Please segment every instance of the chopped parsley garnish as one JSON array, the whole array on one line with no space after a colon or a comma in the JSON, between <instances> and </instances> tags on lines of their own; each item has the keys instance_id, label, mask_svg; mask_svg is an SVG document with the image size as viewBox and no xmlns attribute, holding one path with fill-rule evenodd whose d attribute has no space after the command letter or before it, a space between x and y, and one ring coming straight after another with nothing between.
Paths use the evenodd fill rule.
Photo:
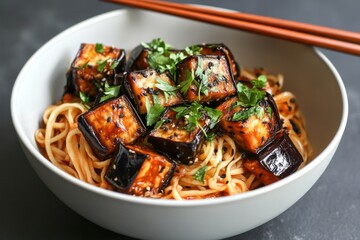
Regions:
<instances>
[{"instance_id":1,"label":"chopped parsley garnish","mask_svg":"<svg viewBox=\"0 0 360 240\"><path fill-rule=\"evenodd\" d=\"M196 46L190 46L185 49L186 54L182 51L176 51L172 46L168 44L160 38L156 38L149 43L142 43L142 46L149 50L147 58L150 67L158 70L161 72L169 71L169 72L175 79L176 75L176 65L181 61L187 57L187 55L199 54L200 48Z\"/></svg>"},{"instance_id":2,"label":"chopped parsley garnish","mask_svg":"<svg viewBox=\"0 0 360 240\"><path fill-rule=\"evenodd\" d=\"M103 71L105 68L107 64L108 59L104 59L106 60L100 60L96 63L98 64L97 71L102 72L103 72Z\"/></svg>"},{"instance_id":3,"label":"chopped parsley garnish","mask_svg":"<svg viewBox=\"0 0 360 240\"><path fill-rule=\"evenodd\" d=\"M194 70L192 68L192 71L186 70L186 77L184 81L180 82L179 87L180 87L180 91L183 95L184 94L187 92L191 85L194 80L195 76L194 74Z\"/></svg>"},{"instance_id":4,"label":"chopped parsley garnish","mask_svg":"<svg viewBox=\"0 0 360 240\"><path fill-rule=\"evenodd\" d=\"M201 53L201 47L198 45L191 45L193 46L189 46L185 48L186 53L191 56L192 55L200 55Z\"/></svg>"},{"instance_id":5,"label":"chopped parsley garnish","mask_svg":"<svg viewBox=\"0 0 360 240\"><path fill-rule=\"evenodd\" d=\"M205 137L207 141L212 142L216 137L217 136L216 133L215 134L212 130L210 133L209 131Z\"/></svg>"},{"instance_id":6,"label":"chopped parsley garnish","mask_svg":"<svg viewBox=\"0 0 360 240\"><path fill-rule=\"evenodd\" d=\"M195 82L194 82L198 89L198 97L199 101L201 98L201 94L208 96L208 81L211 70L212 69L208 68L204 71L203 70L203 61L201 57L198 57L197 63L197 67L195 73L195 77L197 77L200 79L197 82L195 78Z\"/></svg>"},{"instance_id":7,"label":"chopped parsley garnish","mask_svg":"<svg viewBox=\"0 0 360 240\"><path fill-rule=\"evenodd\" d=\"M80 91L79 94L80 99L85 107L88 109L90 108L90 101L89 96L85 94L86 93Z\"/></svg>"},{"instance_id":8,"label":"chopped parsley garnish","mask_svg":"<svg viewBox=\"0 0 360 240\"><path fill-rule=\"evenodd\" d=\"M95 51L98 53L103 53L104 51L104 45L100 43L96 43L95 46Z\"/></svg>"},{"instance_id":9,"label":"chopped parsley garnish","mask_svg":"<svg viewBox=\"0 0 360 240\"><path fill-rule=\"evenodd\" d=\"M102 72L104 71L105 67L106 67L108 62L110 63L110 69L113 70L118 66L120 59L112 59L106 58L108 59L100 60L96 63L98 64L97 71Z\"/></svg>"},{"instance_id":10,"label":"chopped parsley garnish","mask_svg":"<svg viewBox=\"0 0 360 240\"><path fill-rule=\"evenodd\" d=\"M122 86L118 85L110 86L106 80L102 89L103 95L100 100L100 103L105 101L111 98L117 97L119 96L120 88Z\"/></svg>"},{"instance_id":11,"label":"chopped parsley garnish","mask_svg":"<svg viewBox=\"0 0 360 240\"><path fill-rule=\"evenodd\" d=\"M187 123L186 124L184 128L188 131L190 132L194 131L195 127L199 127L201 129L205 136L207 136L207 135L205 131L201 125L200 126L199 120L205 115L210 119L209 128L211 129L220 121L222 114L223 113L219 110L210 108L211 107L205 107L200 104L196 102L194 102L189 106L181 106L173 108L171 109L176 112L176 119L185 118Z\"/></svg>"},{"instance_id":12,"label":"chopped parsley garnish","mask_svg":"<svg viewBox=\"0 0 360 240\"><path fill-rule=\"evenodd\" d=\"M167 52L167 51L172 49L172 46L166 43L166 42L159 38L155 38L157 39L153 39L150 43L142 43L142 46L148 49L152 52L156 52L163 53Z\"/></svg>"},{"instance_id":13,"label":"chopped parsley garnish","mask_svg":"<svg viewBox=\"0 0 360 240\"><path fill-rule=\"evenodd\" d=\"M195 173L193 176L194 179L204 183L205 173L206 175L207 170L207 166L202 166L204 167L199 168Z\"/></svg>"},{"instance_id":14,"label":"chopped parsley garnish","mask_svg":"<svg viewBox=\"0 0 360 240\"><path fill-rule=\"evenodd\" d=\"M163 91L165 99L165 101L169 101L168 100L169 95L176 96L176 92L174 92L178 90L179 89L175 86L173 86L169 83L159 78L157 78L156 81L157 83L155 85L157 88Z\"/></svg>"},{"instance_id":15,"label":"chopped parsley garnish","mask_svg":"<svg viewBox=\"0 0 360 240\"><path fill-rule=\"evenodd\" d=\"M110 67L111 70L114 70L118 65L120 61L120 58L116 60L112 60Z\"/></svg>"},{"instance_id":16,"label":"chopped parsley garnish","mask_svg":"<svg viewBox=\"0 0 360 240\"><path fill-rule=\"evenodd\" d=\"M260 89L266 86L267 79L265 75L261 75L256 79L251 81L252 86L254 87L250 88L243 84L239 82L237 85L238 97L239 99L234 106L240 106L246 108L246 109L240 111L234 114L231 121L240 121L248 119L250 116L255 115L260 119L264 116L264 111L263 107L259 106L259 102L265 98L266 92ZM268 108L266 112L269 112Z\"/></svg>"},{"instance_id":17,"label":"chopped parsley garnish","mask_svg":"<svg viewBox=\"0 0 360 240\"><path fill-rule=\"evenodd\" d=\"M156 95L153 95L153 102L154 102L151 106L151 104L148 97L146 97L146 100L145 104L147 112L146 119L146 124L147 126L151 126L156 123L156 128L160 126L161 126L162 123L158 123L160 116L164 111L165 109L165 107L160 104L158 99Z\"/></svg>"}]
</instances>

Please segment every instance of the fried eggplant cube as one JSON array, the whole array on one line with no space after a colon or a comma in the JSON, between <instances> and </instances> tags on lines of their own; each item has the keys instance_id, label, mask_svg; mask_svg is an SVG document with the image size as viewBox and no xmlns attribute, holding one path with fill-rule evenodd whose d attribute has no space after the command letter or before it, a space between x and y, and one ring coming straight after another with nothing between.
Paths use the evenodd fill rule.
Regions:
<instances>
[{"instance_id":1,"label":"fried eggplant cube","mask_svg":"<svg viewBox=\"0 0 360 240\"><path fill-rule=\"evenodd\" d=\"M127 62L126 71L128 72L140 70L149 69L150 67L147 59L149 52L149 50L142 45L140 44L132 50L129 58Z\"/></svg>"},{"instance_id":2,"label":"fried eggplant cube","mask_svg":"<svg viewBox=\"0 0 360 240\"><path fill-rule=\"evenodd\" d=\"M204 135L201 129L197 125L192 132L186 129L187 124L187 120L184 118L176 118L177 113L169 107L161 116L160 121L163 122L161 126L152 130L149 134L148 138L148 142L152 144L156 150L168 156L172 159L180 162L184 164L192 164L194 161L198 152L201 148L204 139ZM205 132L209 129L209 123L208 119L205 115L200 119L199 123Z\"/></svg>"},{"instance_id":3,"label":"fried eggplant cube","mask_svg":"<svg viewBox=\"0 0 360 240\"><path fill-rule=\"evenodd\" d=\"M196 101L203 103L217 102L230 96L235 94L236 89L229 66L227 59L224 55L215 56L211 55L198 55L188 57L179 63L178 63L176 72L177 76L177 82L180 87L181 92L187 101L192 102Z\"/></svg>"},{"instance_id":4,"label":"fried eggplant cube","mask_svg":"<svg viewBox=\"0 0 360 240\"><path fill-rule=\"evenodd\" d=\"M225 55L230 65L231 70L234 78L236 78L241 75L240 74L240 69L238 63L236 62L234 57L232 53L228 47L222 43L217 43L219 44L205 44L195 45L200 48L200 51L199 51L201 55Z\"/></svg>"},{"instance_id":5,"label":"fried eggplant cube","mask_svg":"<svg viewBox=\"0 0 360 240\"><path fill-rule=\"evenodd\" d=\"M239 147L252 153L258 153L265 144L270 141L281 127L281 121L274 101L270 94L267 94L264 100L261 100L255 108L258 113L252 112L254 109L245 108L237 105L238 98L234 97L224 102L217 107L223 114L221 119L218 125L228 134L232 137ZM236 119L234 116L239 114L243 114L244 118L240 119Z\"/></svg>"},{"instance_id":6,"label":"fried eggplant cube","mask_svg":"<svg viewBox=\"0 0 360 240\"><path fill-rule=\"evenodd\" d=\"M267 170L271 172L275 177L283 178L295 172L303 161L302 155L299 152L293 143L286 131L279 131L274 139L264 148L258 153L259 159L260 164Z\"/></svg>"},{"instance_id":7,"label":"fried eggplant cube","mask_svg":"<svg viewBox=\"0 0 360 240\"><path fill-rule=\"evenodd\" d=\"M78 117L78 126L81 131L97 157L102 160L106 159L115 149L120 142L124 144L130 144L136 140L139 137L145 133L146 129L144 125L126 96L122 95L120 97L103 102Z\"/></svg>"},{"instance_id":8,"label":"fried eggplant cube","mask_svg":"<svg viewBox=\"0 0 360 240\"><path fill-rule=\"evenodd\" d=\"M173 175L176 165L176 163L146 147L142 145L127 145L119 144L119 147L113 157L112 161L107 170L105 178L111 185L120 191L128 194L147 197L155 195L162 192L169 183Z\"/></svg>"},{"instance_id":9,"label":"fried eggplant cube","mask_svg":"<svg viewBox=\"0 0 360 240\"><path fill-rule=\"evenodd\" d=\"M74 94L78 97L80 92L85 93L92 101L98 93L98 85L103 82L107 81L109 85L113 85L114 81L114 74L122 72L125 70L126 55L125 50L109 46L105 46L101 44L92 44L82 43L76 56L71 65L71 68L67 75L67 84L64 92Z\"/></svg>"},{"instance_id":10,"label":"fried eggplant cube","mask_svg":"<svg viewBox=\"0 0 360 240\"><path fill-rule=\"evenodd\" d=\"M138 110L139 114L147 114L146 104L146 100L152 106L155 102L165 107L174 106L183 103L183 98L179 91L178 91L172 78L167 72L161 73L153 69L148 69L146 70L136 71L128 73L128 74L124 82L125 89L127 90L128 94L135 104Z\"/></svg>"}]
</instances>

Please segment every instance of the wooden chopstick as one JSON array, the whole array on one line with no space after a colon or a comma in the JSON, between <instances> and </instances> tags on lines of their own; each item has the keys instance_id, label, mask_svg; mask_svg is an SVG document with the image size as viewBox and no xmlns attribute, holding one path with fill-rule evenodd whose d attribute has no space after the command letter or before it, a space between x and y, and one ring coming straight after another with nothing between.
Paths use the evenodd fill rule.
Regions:
<instances>
[{"instance_id":1,"label":"wooden chopstick","mask_svg":"<svg viewBox=\"0 0 360 240\"><path fill-rule=\"evenodd\" d=\"M235 16L226 12L190 5L179 4L167 2L150 0L105 0L103 1L120 4L143 9L172 15L209 23L232 28L256 33L269 36L306 44L330 49L351 54L360 56L360 45L349 41L357 42L359 37L359 33L356 33L306 24L308 29L306 32L301 32L299 28L291 21L286 21L287 28L280 28L280 25L272 26L268 23L274 18L259 17L258 19L265 18L266 25L260 20L256 20L256 16L252 15L253 20L251 22L242 20L239 19L239 13ZM326 37L313 34L320 34L320 32L326 32ZM340 38L348 41L337 40ZM281 19L277 24L282 21ZM299 24L300 26L304 24Z\"/></svg>"},{"instance_id":2,"label":"wooden chopstick","mask_svg":"<svg viewBox=\"0 0 360 240\"><path fill-rule=\"evenodd\" d=\"M157 0L140 0L147 2L154 2L154 4L175 8L212 15L228 18L234 19L266 25L281 28L297 31L330 38L356 43L360 43L360 33L348 31L327 27L293 21L262 16L244 13L236 12L226 12L214 9L199 7L201 6L182 4Z\"/></svg>"}]
</instances>

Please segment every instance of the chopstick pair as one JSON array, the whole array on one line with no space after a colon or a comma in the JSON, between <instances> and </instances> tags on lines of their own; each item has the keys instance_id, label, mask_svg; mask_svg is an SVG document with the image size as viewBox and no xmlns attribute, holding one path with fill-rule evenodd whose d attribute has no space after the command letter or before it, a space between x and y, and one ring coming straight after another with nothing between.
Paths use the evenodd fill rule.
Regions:
<instances>
[{"instance_id":1,"label":"chopstick pair","mask_svg":"<svg viewBox=\"0 0 360 240\"><path fill-rule=\"evenodd\" d=\"M283 39L306 44L321 47L346 53L360 56L360 33L353 32L291 21L236 12L222 11L199 6L154 0L102 0L104 1L143 9L177 16L218 25L246 31Z\"/></svg>"}]
</instances>

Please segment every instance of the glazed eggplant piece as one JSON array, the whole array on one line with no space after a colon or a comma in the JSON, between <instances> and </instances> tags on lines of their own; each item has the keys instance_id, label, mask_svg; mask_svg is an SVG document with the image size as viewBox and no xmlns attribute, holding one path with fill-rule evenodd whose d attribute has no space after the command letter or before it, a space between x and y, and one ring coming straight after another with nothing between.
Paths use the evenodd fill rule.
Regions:
<instances>
[{"instance_id":1,"label":"glazed eggplant piece","mask_svg":"<svg viewBox=\"0 0 360 240\"><path fill-rule=\"evenodd\" d=\"M275 138L258 153L258 159L246 159L244 162L244 167L249 171L255 175L264 185L268 185L279 180L288 176L296 171L299 167L303 161L303 159L301 155L291 140L286 131L280 131L276 134Z\"/></svg>"},{"instance_id":2,"label":"glazed eggplant piece","mask_svg":"<svg viewBox=\"0 0 360 240\"><path fill-rule=\"evenodd\" d=\"M286 131L279 131L271 142L270 144L269 144L258 153L259 161L264 168L269 171L273 173L276 177L283 178L295 172L303 161L302 156L296 148Z\"/></svg>"},{"instance_id":3,"label":"glazed eggplant piece","mask_svg":"<svg viewBox=\"0 0 360 240\"><path fill-rule=\"evenodd\" d=\"M195 56L191 56L186 58L177 65L176 76L177 82L180 87L180 90L188 102L193 102L195 101L203 103L217 102L230 96L235 94L236 89L228 62L224 55L215 56L211 55L199 55Z\"/></svg>"},{"instance_id":4,"label":"glazed eggplant piece","mask_svg":"<svg viewBox=\"0 0 360 240\"><path fill-rule=\"evenodd\" d=\"M120 143L118 148L106 172L105 179L114 187L120 191L129 194L139 196L152 196L162 192L169 183L173 175L177 163L171 161L167 158L142 145L124 145Z\"/></svg>"},{"instance_id":5,"label":"glazed eggplant piece","mask_svg":"<svg viewBox=\"0 0 360 240\"><path fill-rule=\"evenodd\" d=\"M161 126L154 129L150 132L148 138L148 142L152 144L156 150L167 156L172 159L188 165L193 163L195 159L197 154L201 147L204 139L204 134L201 129L197 126L191 131L186 130L187 122L186 118L181 118L177 119L177 113L169 107L163 114L160 119L160 122L162 122ZM209 120L204 114L198 122L205 132L209 129Z\"/></svg>"},{"instance_id":6,"label":"glazed eggplant piece","mask_svg":"<svg viewBox=\"0 0 360 240\"><path fill-rule=\"evenodd\" d=\"M105 46L101 44L90 44L82 43L76 56L71 65L71 67L67 74L67 83L65 87L65 93L70 93L79 96L80 91L81 92L88 96L93 101L98 93L98 85L106 81L107 81L109 85L114 85L114 74L122 72L125 70L126 55L125 50L108 46Z\"/></svg>"},{"instance_id":7,"label":"glazed eggplant piece","mask_svg":"<svg viewBox=\"0 0 360 240\"><path fill-rule=\"evenodd\" d=\"M146 104L147 100L152 107L155 102L165 107L174 106L183 103L183 98L179 91L178 91L172 78L167 72L161 73L153 69L145 69L147 70L136 71L128 73L127 77L124 81L124 86L128 94L141 115L147 113ZM156 98L156 101L153 100Z\"/></svg>"},{"instance_id":8,"label":"glazed eggplant piece","mask_svg":"<svg viewBox=\"0 0 360 240\"><path fill-rule=\"evenodd\" d=\"M275 135L281 128L281 121L274 100L270 94L266 94L265 98L259 102L256 108L259 113L252 113L252 109L239 106L237 103L239 97L234 97L224 102L217 107L223 114L219 124L220 128L232 137L239 147L249 152L257 154ZM238 116L243 113L244 118L237 119L236 116Z\"/></svg>"},{"instance_id":9,"label":"glazed eggplant piece","mask_svg":"<svg viewBox=\"0 0 360 240\"><path fill-rule=\"evenodd\" d=\"M140 44L132 50L129 58L127 62L126 71L129 72L133 71L142 70L150 68L147 58L148 57L149 49L145 48L144 46Z\"/></svg>"},{"instance_id":10,"label":"glazed eggplant piece","mask_svg":"<svg viewBox=\"0 0 360 240\"><path fill-rule=\"evenodd\" d=\"M143 134L145 133L146 129L144 125L130 102L126 96L122 94L122 96L101 103L78 117L78 127L81 131L97 157L102 160L106 159L115 149L120 142L124 144L130 144Z\"/></svg>"},{"instance_id":11,"label":"glazed eggplant piece","mask_svg":"<svg viewBox=\"0 0 360 240\"><path fill-rule=\"evenodd\" d=\"M194 46L200 48L200 50L199 51L201 55L225 55L227 59L231 69L234 78L236 78L241 75L240 74L240 69L238 63L236 62L234 57L232 53L228 47L222 43L217 43L219 44L202 44L196 45Z\"/></svg>"}]
</instances>

